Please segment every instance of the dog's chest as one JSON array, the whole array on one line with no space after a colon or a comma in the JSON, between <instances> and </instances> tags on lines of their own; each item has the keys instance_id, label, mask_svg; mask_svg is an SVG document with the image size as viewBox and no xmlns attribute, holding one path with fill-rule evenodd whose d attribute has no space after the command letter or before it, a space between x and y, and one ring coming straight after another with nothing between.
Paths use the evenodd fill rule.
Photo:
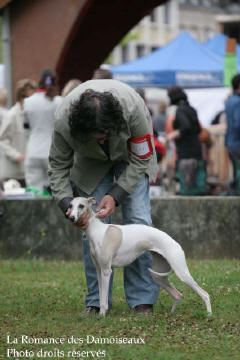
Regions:
<instances>
[{"instance_id":1,"label":"dog's chest","mask_svg":"<svg viewBox=\"0 0 240 360\"><path fill-rule=\"evenodd\" d=\"M91 255L95 258L99 257L100 252L101 254L102 248L102 240L104 236L105 229L103 228L99 228L101 229L95 229L91 231L90 231L85 235L87 235L88 243L89 241L90 251Z\"/></svg>"},{"instance_id":2,"label":"dog's chest","mask_svg":"<svg viewBox=\"0 0 240 360\"><path fill-rule=\"evenodd\" d=\"M95 258L99 255L101 248L99 243L97 242L89 241L90 249L90 254Z\"/></svg>"}]
</instances>

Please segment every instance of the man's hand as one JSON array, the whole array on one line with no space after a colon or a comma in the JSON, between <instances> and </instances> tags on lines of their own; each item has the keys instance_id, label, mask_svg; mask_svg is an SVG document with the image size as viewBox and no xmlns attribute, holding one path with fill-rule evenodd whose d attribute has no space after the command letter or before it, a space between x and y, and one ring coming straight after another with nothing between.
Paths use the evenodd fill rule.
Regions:
<instances>
[{"instance_id":1,"label":"man's hand","mask_svg":"<svg viewBox=\"0 0 240 360\"><path fill-rule=\"evenodd\" d=\"M175 139L180 137L180 133L179 130L175 130L171 132L166 135L166 141L171 141L175 140Z\"/></svg>"},{"instance_id":2,"label":"man's hand","mask_svg":"<svg viewBox=\"0 0 240 360\"><path fill-rule=\"evenodd\" d=\"M88 223L90 216L90 214L88 213L83 214L81 217L80 217L76 223L73 223L73 225L74 225L82 229L82 230L86 230L88 227L89 223ZM66 213L66 216L69 217L71 213L71 209L69 208Z\"/></svg>"},{"instance_id":3,"label":"man's hand","mask_svg":"<svg viewBox=\"0 0 240 360\"><path fill-rule=\"evenodd\" d=\"M101 213L96 215L97 218L103 219L114 213L116 205L116 203L114 199L111 195L105 195L101 201L97 208L97 211L103 210Z\"/></svg>"}]
</instances>

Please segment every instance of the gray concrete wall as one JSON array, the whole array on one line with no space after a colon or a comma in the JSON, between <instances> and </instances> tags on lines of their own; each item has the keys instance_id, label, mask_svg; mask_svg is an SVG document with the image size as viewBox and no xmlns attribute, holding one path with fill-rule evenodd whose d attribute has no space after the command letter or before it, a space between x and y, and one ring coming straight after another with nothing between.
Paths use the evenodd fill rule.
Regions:
<instances>
[{"instance_id":1,"label":"gray concrete wall","mask_svg":"<svg viewBox=\"0 0 240 360\"><path fill-rule=\"evenodd\" d=\"M240 258L240 197L171 197L152 200L152 216L154 226L166 232L182 245L187 257L194 258ZM70 223L63 215L52 199L43 199L13 200L0 200L0 207L3 211L3 215L0 219L0 256L5 258L32 257L71 259L81 259L81 231ZM120 209L119 208L112 222L121 223Z\"/></svg>"}]
</instances>

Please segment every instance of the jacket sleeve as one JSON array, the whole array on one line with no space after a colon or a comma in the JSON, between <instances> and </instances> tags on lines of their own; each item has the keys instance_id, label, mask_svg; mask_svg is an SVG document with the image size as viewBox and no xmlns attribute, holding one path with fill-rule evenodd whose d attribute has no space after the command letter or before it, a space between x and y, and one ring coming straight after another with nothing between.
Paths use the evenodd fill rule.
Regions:
<instances>
[{"instance_id":1,"label":"jacket sleeve","mask_svg":"<svg viewBox=\"0 0 240 360\"><path fill-rule=\"evenodd\" d=\"M3 120L2 124L0 128L0 148L3 150L5 155L13 161L17 161L17 159L21 154L19 151L12 146L13 131L12 130L12 122L15 120L8 114L7 113L5 117Z\"/></svg>"},{"instance_id":2,"label":"jacket sleeve","mask_svg":"<svg viewBox=\"0 0 240 360\"><path fill-rule=\"evenodd\" d=\"M73 197L72 188L70 182L70 171L73 164L73 150L58 131L54 130L52 138L52 142L50 150L49 159L48 173L50 181L51 190L54 197L57 201L59 205L64 212L67 210L69 203Z\"/></svg>"},{"instance_id":3,"label":"jacket sleeve","mask_svg":"<svg viewBox=\"0 0 240 360\"><path fill-rule=\"evenodd\" d=\"M150 139L152 147L152 151L150 154L143 158L140 157L129 150L128 155L128 164L125 169L116 182L113 187L108 193L111 194L112 189L117 194L118 198L116 199L113 192L113 196L117 201L117 203L121 202L128 194L132 193L136 185L139 181L142 176L147 173L150 167L150 163L154 165L154 159L156 160L154 145L152 123L151 117L149 112L145 105L143 106L139 105L136 109L134 113L130 115L130 118L128 123L131 136L128 142L130 142L132 138L140 138L150 134Z\"/></svg>"}]
</instances>

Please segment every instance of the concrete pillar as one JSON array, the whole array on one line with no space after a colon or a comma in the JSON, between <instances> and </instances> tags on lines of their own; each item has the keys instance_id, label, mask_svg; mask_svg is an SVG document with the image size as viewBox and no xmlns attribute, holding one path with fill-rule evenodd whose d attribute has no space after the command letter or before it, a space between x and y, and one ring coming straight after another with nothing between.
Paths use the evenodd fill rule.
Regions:
<instances>
[{"instance_id":1,"label":"concrete pillar","mask_svg":"<svg viewBox=\"0 0 240 360\"><path fill-rule=\"evenodd\" d=\"M113 49L112 56L113 57L112 62L113 65L118 65L122 64L122 49L120 45L117 46Z\"/></svg>"},{"instance_id":2,"label":"concrete pillar","mask_svg":"<svg viewBox=\"0 0 240 360\"><path fill-rule=\"evenodd\" d=\"M166 41L166 37L165 32L166 32L165 19L165 15L164 10L165 12L165 6L160 6L157 8L158 30L158 40L159 46L161 46L165 45Z\"/></svg>"},{"instance_id":3,"label":"concrete pillar","mask_svg":"<svg viewBox=\"0 0 240 360\"><path fill-rule=\"evenodd\" d=\"M137 57L136 41L135 40L131 40L127 45L128 47L128 57L127 61L132 61L136 59Z\"/></svg>"},{"instance_id":4,"label":"concrete pillar","mask_svg":"<svg viewBox=\"0 0 240 360\"><path fill-rule=\"evenodd\" d=\"M171 0L170 4L169 2L170 10L170 25L174 32L177 33L179 30L179 1L177 0Z\"/></svg>"},{"instance_id":5,"label":"concrete pillar","mask_svg":"<svg viewBox=\"0 0 240 360\"><path fill-rule=\"evenodd\" d=\"M144 19L143 25L144 33L144 43L143 41L144 49L144 55L148 55L151 50L151 27L150 16L146 16Z\"/></svg>"}]
</instances>

